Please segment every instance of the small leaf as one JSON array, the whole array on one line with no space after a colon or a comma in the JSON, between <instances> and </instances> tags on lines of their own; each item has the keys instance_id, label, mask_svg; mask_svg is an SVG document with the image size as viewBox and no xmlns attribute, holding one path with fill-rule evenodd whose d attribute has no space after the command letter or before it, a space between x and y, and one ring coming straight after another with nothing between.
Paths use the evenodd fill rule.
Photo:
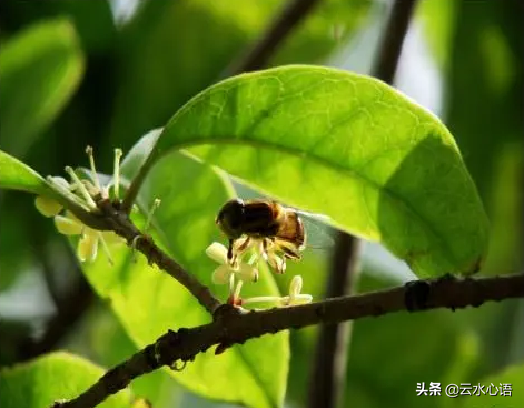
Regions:
<instances>
[{"instance_id":1,"label":"small leaf","mask_svg":"<svg viewBox=\"0 0 524 408\"><path fill-rule=\"evenodd\" d=\"M35 171L17 159L0 150L0 188L26 191L38 194L48 191L48 188L45 180Z\"/></svg>"},{"instance_id":2,"label":"small leaf","mask_svg":"<svg viewBox=\"0 0 524 408\"><path fill-rule=\"evenodd\" d=\"M59 19L43 22L32 26L3 45L0 55L0 118L1 124L0 135L3 149L18 155L23 155L34 139L53 119L65 104L78 85L83 69L83 61L77 37L73 27L67 20Z\"/></svg>"},{"instance_id":3,"label":"small leaf","mask_svg":"<svg viewBox=\"0 0 524 408\"><path fill-rule=\"evenodd\" d=\"M28 363L23 363L10 368L4 368L0 370L0 407L5 408L49 408L57 400L74 398L91 386L104 374L104 370L84 359L68 353L60 352L45 355ZM130 394L128 390L124 390L110 397L97 407L103 408L128 408L130 404Z\"/></svg>"},{"instance_id":4,"label":"small leaf","mask_svg":"<svg viewBox=\"0 0 524 408\"><path fill-rule=\"evenodd\" d=\"M398 257L405 260L419 276L434 276L445 272L470 273L475 271L485 250L487 238L487 219L481 202L452 136L436 117L381 81L365 76L329 68L309 66L288 66L239 76L213 86L196 96L175 114L159 137L157 152L161 155L173 150L198 145L206 145L189 149L191 153L243 180L250 185L289 204L309 211L328 215L336 226L366 239L381 242Z\"/></svg>"},{"instance_id":5,"label":"small leaf","mask_svg":"<svg viewBox=\"0 0 524 408\"><path fill-rule=\"evenodd\" d=\"M137 203L145 214L154 199L159 198L161 202L153 217L151 234L156 242L184 267L191 274L195 276L223 301L227 298L227 285L214 285L211 281L211 274L218 265L206 256L206 248L213 242L225 242L214 222L218 209L235 193L228 182L208 166L181 152L172 152L156 164L142 185ZM169 329L198 326L210 321L210 316L187 290L166 273L148 265L143 256L136 253L137 262L133 262L130 249L123 246L110 248L114 266L110 268L103 255L93 264L83 266L85 274L100 296L110 299L112 307L130 337L138 347L144 347ZM266 336L231 348L217 357L212 349L199 355L180 372L166 370L181 384L193 392L208 398L241 403L254 408L280 407L284 399L289 358L288 337L287 331L276 335ZM128 180L134 177L140 165L150 153L158 134L153 131L140 140L122 162L122 175ZM273 276L267 269L262 269L259 282L251 284L246 283L242 289L242 296L279 295ZM134 222L143 227L144 218L134 216Z\"/></svg>"}]
</instances>

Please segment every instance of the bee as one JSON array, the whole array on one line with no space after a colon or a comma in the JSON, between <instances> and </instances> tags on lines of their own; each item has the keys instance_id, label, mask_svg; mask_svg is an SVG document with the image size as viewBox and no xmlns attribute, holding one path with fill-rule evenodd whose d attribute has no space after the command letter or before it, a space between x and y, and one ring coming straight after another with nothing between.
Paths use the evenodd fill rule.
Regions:
<instances>
[{"instance_id":1,"label":"bee","mask_svg":"<svg viewBox=\"0 0 524 408\"><path fill-rule=\"evenodd\" d=\"M239 244L237 240L244 239L236 248L240 252L246 249L251 239L256 239L262 242L263 250L266 260L268 249L279 252L286 258L300 260L301 256L300 252L304 250L306 242L306 233L303 221L296 210L282 206L275 201L267 200L247 200L233 199L226 202L217 215L216 223L221 231L227 236L229 241L227 257L229 262L233 262L235 257L235 244Z\"/></svg>"}]
</instances>

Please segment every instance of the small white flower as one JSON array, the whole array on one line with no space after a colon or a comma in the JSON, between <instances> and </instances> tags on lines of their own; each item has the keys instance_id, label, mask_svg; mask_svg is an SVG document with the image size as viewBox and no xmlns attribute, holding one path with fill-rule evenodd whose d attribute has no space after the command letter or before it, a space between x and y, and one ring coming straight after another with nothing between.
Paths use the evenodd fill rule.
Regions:
<instances>
[{"instance_id":1,"label":"small white flower","mask_svg":"<svg viewBox=\"0 0 524 408\"><path fill-rule=\"evenodd\" d=\"M65 235L82 235L78 243L77 250L77 255L82 262L95 260L98 252L98 244L101 243L111 263L111 260L108 245L125 242L125 240L113 232L111 231L100 231L92 229L85 225L72 214L67 212L65 216L57 215L55 218L55 224L59 232Z\"/></svg>"},{"instance_id":2,"label":"small white flower","mask_svg":"<svg viewBox=\"0 0 524 408\"><path fill-rule=\"evenodd\" d=\"M230 277L236 275L240 280L256 282L258 279L258 269L249 263L237 262L231 266L227 259L227 248L222 244L215 242L210 245L206 250L207 256L216 262L220 264L215 270L212 275L212 281L216 284L226 284L230 283Z\"/></svg>"},{"instance_id":3,"label":"small white flower","mask_svg":"<svg viewBox=\"0 0 524 408\"><path fill-rule=\"evenodd\" d=\"M278 307L284 307L303 304L311 303L313 299L312 295L308 294L302 294L300 293L302 286L303 281L300 275L295 275L290 283L288 296L282 297L268 296L248 298L242 300L242 304L259 303L276 303Z\"/></svg>"},{"instance_id":4,"label":"small white flower","mask_svg":"<svg viewBox=\"0 0 524 408\"><path fill-rule=\"evenodd\" d=\"M300 292L302 288L303 281L300 275L295 275L291 281L289 287L289 292L288 296L281 298L280 297L279 306L288 306L304 304L311 303L313 299L312 295L308 294L301 294Z\"/></svg>"}]
</instances>

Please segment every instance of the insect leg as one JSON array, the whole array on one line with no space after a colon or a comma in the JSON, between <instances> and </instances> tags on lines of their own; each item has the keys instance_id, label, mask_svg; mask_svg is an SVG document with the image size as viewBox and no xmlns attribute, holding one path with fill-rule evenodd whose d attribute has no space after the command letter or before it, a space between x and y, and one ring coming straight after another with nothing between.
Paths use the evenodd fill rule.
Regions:
<instances>
[{"instance_id":1,"label":"insect leg","mask_svg":"<svg viewBox=\"0 0 524 408\"><path fill-rule=\"evenodd\" d=\"M297 252L295 252L289 249L290 248L283 247L282 250L287 258L298 260L302 259L301 258L301 255Z\"/></svg>"},{"instance_id":2,"label":"insect leg","mask_svg":"<svg viewBox=\"0 0 524 408\"><path fill-rule=\"evenodd\" d=\"M233 258L233 248L235 240L233 239L229 239L228 244L227 258L230 263Z\"/></svg>"},{"instance_id":3,"label":"insect leg","mask_svg":"<svg viewBox=\"0 0 524 408\"><path fill-rule=\"evenodd\" d=\"M249 243L250 239L248 236L243 243L238 246L238 251L244 251L247 247Z\"/></svg>"}]
</instances>

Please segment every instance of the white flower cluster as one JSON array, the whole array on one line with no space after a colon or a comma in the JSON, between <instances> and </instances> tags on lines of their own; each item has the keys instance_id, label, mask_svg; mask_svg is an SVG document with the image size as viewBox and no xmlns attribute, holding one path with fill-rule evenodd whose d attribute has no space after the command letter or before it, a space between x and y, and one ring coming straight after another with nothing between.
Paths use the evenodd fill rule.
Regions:
<instances>
[{"instance_id":1,"label":"white flower cluster","mask_svg":"<svg viewBox=\"0 0 524 408\"><path fill-rule=\"evenodd\" d=\"M66 235L81 235L77 248L77 255L82 262L96 260L100 243L111 263L109 245L126 242L112 231L101 231L92 229L84 224L69 211L63 212L63 206L55 200L46 196L38 196L34 202L40 213L47 217L53 217L58 231ZM89 158L91 170L91 177L95 184L85 178L81 180L69 165L66 169L71 178L71 183L60 177L49 177L48 179L56 189L67 196L73 194L79 199L81 204L91 210L97 209L94 197L109 198L109 188L114 185L114 194L118 199L119 189L119 176L120 158L122 153L120 149L115 150L114 172L112 181L107 186L101 186L96 170L91 147L87 147L86 152Z\"/></svg>"},{"instance_id":2,"label":"white flower cluster","mask_svg":"<svg viewBox=\"0 0 524 408\"><path fill-rule=\"evenodd\" d=\"M258 281L259 274L257 265L260 258L262 258L272 267L282 274L285 269L285 260L279 256L272 245L265 245L266 249L264 249L263 241L250 238L250 245L244 246L236 242L233 249L234 255L234 260L230 263L227 258L227 248L220 243L214 242L206 249L206 253L211 259L220 264L215 270L212 275L212 281L216 284L229 284L229 294L228 303L239 306L251 303L274 303L280 307L309 303L313 300L312 296L308 294L301 294L303 281L300 275L294 276L289 286L289 291L288 296L281 297L267 296L242 299L240 296L240 290L244 282L254 282ZM246 263L242 261L241 257L249 248L255 248L255 253L250 256Z\"/></svg>"}]
</instances>

